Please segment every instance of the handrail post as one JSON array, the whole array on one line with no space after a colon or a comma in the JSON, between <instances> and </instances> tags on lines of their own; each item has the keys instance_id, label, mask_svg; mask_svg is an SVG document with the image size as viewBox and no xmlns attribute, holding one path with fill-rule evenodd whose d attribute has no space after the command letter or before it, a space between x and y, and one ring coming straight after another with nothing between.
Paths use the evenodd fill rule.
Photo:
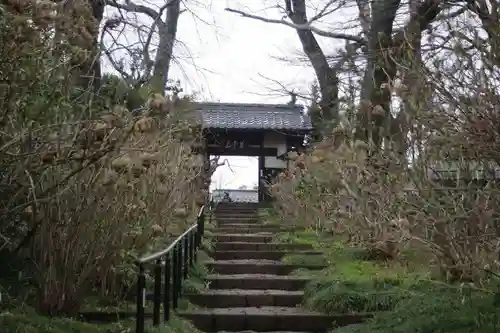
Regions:
<instances>
[{"instance_id":1,"label":"handrail post","mask_svg":"<svg viewBox=\"0 0 500 333\"><path fill-rule=\"evenodd\" d=\"M212 217L215 204L213 200L214 199L212 199L209 204L209 224L212 224Z\"/></svg>"},{"instance_id":2,"label":"handrail post","mask_svg":"<svg viewBox=\"0 0 500 333\"><path fill-rule=\"evenodd\" d=\"M178 292L177 290L178 286L178 275L179 277L178 268L178 256L177 252L178 250L178 246L176 245L173 249L173 255L172 253L173 261L173 265L172 292L173 310L177 309L178 302L177 298Z\"/></svg>"},{"instance_id":3,"label":"handrail post","mask_svg":"<svg viewBox=\"0 0 500 333\"><path fill-rule=\"evenodd\" d=\"M194 247L193 252L194 250L194 255L193 257L195 262L197 262L197 258L198 258L197 252L199 245L200 241L198 240L200 239L198 230L194 230Z\"/></svg>"},{"instance_id":4,"label":"handrail post","mask_svg":"<svg viewBox=\"0 0 500 333\"><path fill-rule=\"evenodd\" d=\"M178 283L177 288L178 286L177 295L179 299L182 294L182 287L183 283L182 279L183 275L183 241L182 241L178 244L177 248L177 252L178 258L177 262L178 266L177 273L178 271Z\"/></svg>"},{"instance_id":5,"label":"handrail post","mask_svg":"<svg viewBox=\"0 0 500 333\"><path fill-rule=\"evenodd\" d=\"M201 243L201 236L199 231L198 228L197 228L195 232L195 246L196 250L200 247ZM196 257L196 254L195 255Z\"/></svg>"},{"instance_id":6,"label":"handrail post","mask_svg":"<svg viewBox=\"0 0 500 333\"><path fill-rule=\"evenodd\" d=\"M145 290L146 284L145 277L145 273L143 264L139 264L138 267L139 268L137 284L137 292L136 315L136 333L144 333L145 317L144 308L145 304Z\"/></svg>"},{"instance_id":7,"label":"handrail post","mask_svg":"<svg viewBox=\"0 0 500 333\"><path fill-rule=\"evenodd\" d=\"M196 239L196 250L199 249L202 244L202 238L204 234L204 225L205 219L204 210L203 207L198 216L197 219Z\"/></svg>"},{"instance_id":8,"label":"handrail post","mask_svg":"<svg viewBox=\"0 0 500 333\"><path fill-rule=\"evenodd\" d=\"M183 275L184 279L187 279L188 275L189 265L189 234L188 237L185 238L182 243L183 243Z\"/></svg>"},{"instance_id":9,"label":"handrail post","mask_svg":"<svg viewBox=\"0 0 500 333\"><path fill-rule=\"evenodd\" d=\"M154 283L153 306L153 326L157 327L160 323L160 317L161 295L161 291L162 269L162 264L161 259L157 259L155 264L154 271Z\"/></svg>"},{"instance_id":10,"label":"handrail post","mask_svg":"<svg viewBox=\"0 0 500 333\"><path fill-rule=\"evenodd\" d=\"M198 226L198 231L201 237L204 235L204 227L205 217L204 213L203 213L199 215L197 220Z\"/></svg>"},{"instance_id":11,"label":"handrail post","mask_svg":"<svg viewBox=\"0 0 500 333\"><path fill-rule=\"evenodd\" d=\"M194 263L195 257L195 244L196 240L195 237L196 233L195 232L191 232L189 235L189 240L190 238L189 245L189 265L192 267Z\"/></svg>"},{"instance_id":12,"label":"handrail post","mask_svg":"<svg viewBox=\"0 0 500 333\"><path fill-rule=\"evenodd\" d=\"M171 268L170 255L171 254L167 253L165 258L164 287L164 297L163 301L164 305L164 322L168 322L170 315L170 294L171 284L170 286L171 278Z\"/></svg>"}]
</instances>

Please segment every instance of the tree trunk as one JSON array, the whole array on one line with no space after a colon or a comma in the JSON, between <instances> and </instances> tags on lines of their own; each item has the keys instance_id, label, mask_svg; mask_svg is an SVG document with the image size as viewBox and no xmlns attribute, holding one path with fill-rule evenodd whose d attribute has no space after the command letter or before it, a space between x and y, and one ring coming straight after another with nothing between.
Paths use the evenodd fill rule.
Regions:
<instances>
[{"instance_id":1,"label":"tree trunk","mask_svg":"<svg viewBox=\"0 0 500 333\"><path fill-rule=\"evenodd\" d=\"M356 132L356 137L361 140L373 143L375 149L379 149L382 144L382 139L387 131L383 129L390 118L390 113L391 93L388 85L396 75L396 66L392 57L389 53L392 45L392 41L393 23L400 4L400 0L374 0L372 4L372 16L368 38L368 59L367 66L364 77L361 95L363 105L360 109L358 125Z\"/></svg>"},{"instance_id":2,"label":"tree trunk","mask_svg":"<svg viewBox=\"0 0 500 333\"><path fill-rule=\"evenodd\" d=\"M173 50L177 32L178 21L180 14L180 0L173 0L167 7L166 19L165 23L158 19L159 39L159 44L157 52L153 72L153 76L151 80L151 84L155 92L164 94L168 80L168 76L173 53Z\"/></svg>"},{"instance_id":3,"label":"tree trunk","mask_svg":"<svg viewBox=\"0 0 500 333\"><path fill-rule=\"evenodd\" d=\"M88 79L86 81L86 86L90 86L93 87L94 91L98 91L100 89L102 76L98 35L99 33L99 29L96 29L96 33L93 37L94 49L92 53L93 55L89 61L87 65L86 71ZM103 17L105 6L104 0L89 0L92 9L92 13L98 27L99 27Z\"/></svg>"},{"instance_id":4,"label":"tree trunk","mask_svg":"<svg viewBox=\"0 0 500 333\"><path fill-rule=\"evenodd\" d=\"M338 74L336 70L330 66L324 53L311 30L301 29L295 29L302 45L304 52L310 61L318 80L321 95L321 99L319 104L321 108L321 115L323 126L319 131L324 135L328 133L337 123L339 119L338 112L339 112L338 91ZM307 18L305 0L286 0L286 6L289 10L288 14L293 23L299 25L307 24Z\"/></svg>"},{"instance_id":5,"label":"tree trunk","mask_svg":"<svg viewBox=\"0 0 500 333\"><path fill-rule=\"evenodd\" d=\"M400 65L406 62L406 68L410 61L413 67L419 58L422 30L435 19L441 10L439 0L425 0L421 3L413 2L410 19L406 26L393 35L393 23L401 0L375 0L372 5L372 17L368 45L368 63L364 78L361 96L362 102L358 116L358 122L356 132L356 138L373 143L375 149L381 149L384 137L390 141L396 136L405 138L407 126L405 126L407 114L405 113L394 119L390 114L391 95L390 86L395 78ZM406 150L403 144L398 150ZM417 91L414 96L418 96Z\"/></svg>"},{"instance_id":6,"label":"tree trunk","mask_svg":"<svg viewBox=\"0 0 500 333\"><path fill-rule=\"evenodd\" d=\"M409 147L408 136L411 126L411 120L419 115L426 103L431 98L425 92L425 87L423 81L421 45L422 35L422 31L416 23L411 21L411 25L408 25L407 29L410 33L411 38L406 42L410 49L402 53L400 62L404 70L400 68L402 84L405 86L406 91L402 92L403 107L393 121L391 125L391 138L394 152L398 154L402 162L406 160L406 154ZM410 13L411 17L415 17L418 13L419 0L410 0Z\"/></svg>"}]
</instances>

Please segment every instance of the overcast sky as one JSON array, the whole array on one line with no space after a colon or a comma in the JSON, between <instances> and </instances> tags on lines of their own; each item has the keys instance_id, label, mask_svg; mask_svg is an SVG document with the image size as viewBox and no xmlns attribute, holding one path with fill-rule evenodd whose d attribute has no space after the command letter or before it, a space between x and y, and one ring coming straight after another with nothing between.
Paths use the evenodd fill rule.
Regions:
<instances>
[{"instance_id":1,"label":"overcast sky","mask_svg":"<svg viewBox=\"0 0 500 333\"><path fill-rule=\"evenodd\" d=\"M180 77L189 90L198 92L201 99L214 101L229 102L286 103L290 97L279 94L280 86L268 79L276 80L284 84L290 90L294 89L300 92L308 92L310 86L315 80L314 73L310 67L294 65L275 58L289 55L292 60L297 52L301 50L301 45L294 30L286 26L266 23L241 17L241 16L225 11L226 7L242 10L254 14L279 19L283 16L277 9L273 8L281 0L212 0L210 6L193 8L194 14L186 12L180 20L178 38L186 47L178 46L180 57L183 58L189 55L186 49L194 56L193 64L189 65L185 59L180 60L181 66L177 66L171 77ZM258 163L256 158L242 157L228 157L231 168L225 166L218 169L212 178L212 188L236 188L243 184L251 188L258 180ZM332 40L321 41L334 45ZM201 23L200 18L207 23Z\"/></svg>"},{"instance_id":2,"label":"overcast sky","mask_svg":"<svg viewBox=\"0 0 500 333\"><path fill-rule=\"evenodd\" d=\"M273 59L273 56L281 56L300 48L295 31L286 27L272 25L243 18L225 11L226 6L244 10L243 1L212 0L210 6L194 8L195 14L186 12L180 20L178 38L182 44L177 48L180 59L170 77L179 77L185 85L187 91L197 92L200 99L211 101L231 102L286 103L290 99L286 96L281 96L271 90L280 89L278 85L264 78L279 80L285 84L306 90L315 78L308 67L291 66L281 61ZM258 182L258 158L246 157L227 157L230 166L219 167L212 179L212 188L237 188L242 185L251 187ZM253 0L254 6L245 9L257 13L256 9L269 7L269 1ZM193 63L189 64L190 52L193 56ZM267 10L264 14L272 15L272 10Z\"/></svg>"},{"instance_id":3,"label":"overcast sky","mask_svg":"<svg viewBox=\"0 0 500 333\"><path fill-rule=\"evenodd\" d=\"M291 60L302 49L295 31L287 26L266 23L241 17L236 14L225 11L226 7L242 10L254 14L279 19L283 17L275 7L282 0L185 0L189 9L180 16L176 47L173 55L178 58L170 73L170 79L179 79L186 93L196 93L198 100L228 102L275 103L288 103L289 97L276 92L281 87L268 79L279 81L289 89L304 93L309 91L309 87L315 80L312 69L306 66L293 65L273 58L290 55ZM214 174L212 187L235 188L244 185L250 187L257 183L257 159L248 157L227 157L232 168L222 167ZM320 43L329 49L341 46L332 39L320 39ZM345 16L334 19L337 25L349 21ZM161 4L165 2L158 0L148 0ZM344 29L341 25L336 28Z\"/></svg>"}]
</instances>

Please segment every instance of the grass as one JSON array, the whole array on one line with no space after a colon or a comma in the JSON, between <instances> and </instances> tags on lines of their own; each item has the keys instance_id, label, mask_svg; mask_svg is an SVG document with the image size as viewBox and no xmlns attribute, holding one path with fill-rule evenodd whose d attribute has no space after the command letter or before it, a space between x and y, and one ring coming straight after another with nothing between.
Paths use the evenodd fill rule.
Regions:
<instances>
[{"instance_id":1,"label":"grass","mask_svg":"<svg viewBox=\"0 0 500 333\"><path fill-rule=\"evenodd\" d=\"M276 214L274 210L271 208L260 208L258 211L258 215L259 219L264 225L269 224L280 224L283 222L278 214Z\"/></svg>"},{"instance_id":2,"label":"grass","mask_svg":"<svg viewBox=\"0 0 500 333\"><path fill-rule=\"evenodd\" d=\"M83 333L118 332L119 328L117 324L109 325L95 325L76 321L71 319L61 318L51 318L38 315L34 312L29 310L18 310L16 309L11 312L7 311L0 313L0 326L3 332L10 333L64 333L68 332Z\"/></svg>"},{"instance_id":3,"label":"grass","mask_svg":"<svg viewBox=\"0 0 500 333\"><path fill-rule=\"evenodd\" d=\"M493 296L470 290L464 293L464 290L460 291L455 288L443 288L432 292L414 295L398 303L391 312L378 314L371 320L362 325L348 326L334 330L335 333L432 333L495 333L500 331L500 309L495 305Z\"/></svg>"},{"instance_id":4,"label":"grass","mask_svg":"<svg viewBox=\"0 0 500 333\"><path fill-rule=\"evenodd\" d=\"M310 231L286 233L277 236L277 240L290 243L310 244L316 249L321 249L324 253L323 257L295 254L287 255L283 261L290 263L327 264L328 268L312 273L305 270L297 270L294 274L311 276L312 280L306 285L303 306L312 310L333 314L375 312L375 317L363 324L352 325L336 329L334 333L475 333L479 332L492 333L500 332L500 297L462 285L448 285L432 279L428 266L411 259L419 257L414 253L405 253L399 262L386 262L367 260L366 250L344 247L342 240L329 236L322 236Z\"/></svg>"},{"instance_id":5,"label":"grass","mask_svg":"<svg viewBox=\"0 0 500 333\"><path fill-rule=\"evenodd\" d=\"M409 297L412 286L417 285L426 278L425 272L408 272L405 267L401 266L362 260L363 251L352 248L345 248L340 241L328 237L319 240L315 247L323 249L324 255L321 259L297 255L287 256L284 260L288 262L302 262L312 264L322 263L328 267L315 273L313 279L306 285L304 306L314 310L329 313L344 313L363 312L386 311L391 309L402 299ZM311 275L309 271L299 270L295 274L304 275Z\"/></svg>"},{"instance_id":6,"label":"grass","mask_svg":"<svg viewBox=\"0 0 500 333\"><path fill-rule=\"evenodd\" d=\"M184 281L183 287L184 293L198 293L206 289L206 283L205 279L209 272L206 266L201 263L207 260L210 258L205 252L201 251L198 254L198 261L190 270L188 279Z\"/></svg>"},{"instance_id":7,"label":"grass","mask_svg":"<svg viewBox=\"0 0 500 333\"><path fill-rule=\"evenodd\" d=\"M260 208L258 211L258 215L262 220L267 219L271 220L275 220L279 219L279 215L275 212L275 210L269 207L265 208Z\"/></svg>"},{"instance_id":8,"label":"grass","mask_svg":"<svg viewBox=\"0 0 500 333\"><path fill-rule=\"evenodd\" d=\"M135 332L135 323L132 321L125 321L109 324L93 324L81 322L67 318L52 318L39 315L29 309L16 309L7 313L7 311L0 313L0 327L2 327L2 332L7 333L130 333ZM169 322L167 326L154 327L150 326L146 326L146 333L197 333L196 329L187 322L174 315Z\"/></svg>"},{"instance_id":9,"label":"grass","mask_svg":"<svg viewBox=\"0 0 500 333\"><path fill-rule=\"evenodd\" d=\"M285 232L277 234L275 239L277 242L284 243L306 244L310 244L314 247L318 248L321 243L321 236L313 231L311 230L300 230L295 231Z\"/></svg>"},{"instance_id":10,"label":"grass","mask_svg":"<svg viewBox=\"0 0 500 333\"><path fill-rule=\"evenodd\" d=\"M174 315L170 321L168 326L159 327L157 328L149 327L145 333L198 333L199 331L187 321L178 317Z\"/></svg>"},{"instance_id":11,"label":"grass","mask_svg":"<svg viewBox=\"0 0 500 333\"><path fill-rule=\"evenodd\" d=\"M135 332L135 322L133 318L125 319L115 323L103 324L96 324L83 322L69 318L63 318L57 317L51 318L37 314L34 310L19 303L15 307L11 301L11 308L7 309L2 309L0 313L0 323L1 331L7 333L127 333ZM135 300L112 303L108 300L95 296L88 296L81 312L91 311L90 312L96 311L110 313L125 312L135 313ZM188 279L184 280L183 287L184 292L194 293L199 292L205 288L205 284L204 279L208 272L205 266L201 263L209 258L207 254L202 251L198 252L198 262L190 270ZM197 333L196 329L188 322L174 315L173 315L168 324L155 328L151 326L151 320L147 319L146 333ZM185 310L193 308L193 305L189 303L185 298L179 301L179 310ZM146 304L146 311L151 313L152 307L152 302L148 301ZM152 292L152 287L147 289Z\"/></svg>"},{"instance_id":12,"label":"grass","mask_svg":"<svg viewBox=\"0 0 500 333\"><path fill-rule=\"evenodd\" d=\"M326 266L330 264L328 258L322 255L311 255L291 254L287 254L282 260L285 264L299 265L320 266Z\"/></svg>"}]
</instances>

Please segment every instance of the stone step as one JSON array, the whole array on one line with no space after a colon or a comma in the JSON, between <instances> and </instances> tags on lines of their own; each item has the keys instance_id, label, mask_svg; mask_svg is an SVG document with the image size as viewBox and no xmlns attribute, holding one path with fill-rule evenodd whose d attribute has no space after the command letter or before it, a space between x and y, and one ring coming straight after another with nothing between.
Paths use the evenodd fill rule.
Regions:
<instances>
[{"instance_id":1,"label":"stone step","mask_svg":"<svg viewBox=\"0 0 500 333\"><path fill-rule=\"evenodd\" d=\"M223 225L213 229L214 232L221 234L254 234L263 232L275 234L288 232L290 230L279 228L273 228L275 229L270 228L264 229L244 228L228 228Z\"/></svg>"},{"instance_id":2,"label":"stone step","mask_svg":"<svg viewBox=\"0 0 500 333\"><path fill-rule=\"evenodd\" d=\"M259 216L255 214L251 213L247 214L239 213L238 214L234 213L218 213L214 215L217 218L239 219L259 219Z\"/></svg>"},{"instance_id":3,"label":"stone step","mask_svg":"<svg viewBox=\"0 0 500 333\"><path fill-rule=\"evenodd\" d=\"M228 221L225 223L244 223L255 222L259 221L259 217L249 216L215 216L215 220L219 222L222 221Z\"/></svg>"},{"instance_id":4,"label":"stone step","mask_svg":"<svg viewBox=\"0 0 500 333\"><path fill-rule=\"evenodd\" d=\"M296 306L302 302L304 295L303 291L269 290L254 290L232 289L221 290L209 290L194 294L184 294L190 302L201 307L210 308L248 307L275 306Z\"/></svg>"},{"instance_id":5,"label":"stone step","mask_svg":"<svg viewBox=\"0 0 500 333\"><path fill-rule=\"evenodd\" d=\"M260 233L256 234L223 234L215 233L210 236L216 241L219 242L236 242L259 243L270 243L273 239L273 234L264 234Z\"/></svg>"},{"instance_id":6,"label":"stone step","mask_svg":"<svg viewBox=\"0 0 500 333\"><path fill-rule=\"evenodd\" d=\"M218 274L232 275L237 274L261 274L284 275L289 275L295 270L300 268L305 269L315 270L326 268L323 266L299 264L287 264L280 261L257 259L243 259L241 260L222 260L205 262L205 265L212 271Z\"/></svg>"},{"instance_id":7,"label":"stone step","mask_svg":"<svg viewBox=\"0 0 500 333\"><path fill-rule=\"evenodd\" d=\"M221 224L215 229L220 233L253 233L262 232L279 233L293 231L298 229L293 227L275 226L269 226L257 224L253 225L249 224Z\"/></svg>"},{"instance_id":8,"label":"stone step","mask_svg":"<svg viewBox=\"0 0 500 333\"><path fill-rule=\"evenodd\" d=\"M261 223L260 222L259 220L260 219L248 217L250 218L232 217L216 217L215 220L219 225L235 224L236 223L241 224L245 224L249 226L257 225Z\"/></svg>"},{"instance_id":9,"label":"stone step","mask_svg":"<svg viewBox=\"0 0 500 333\"><path fill-rule=\"evenodd\" d=\"M251 242L234 241L226 242L220 241L215 244L215 251L291 251L310 250L314 247L310 244L279 243Z\"/></svg>"},{"instance_id":10,"label":"stone step","mask_svg":"<svg viewBox=\"0 0 500 333\"><path fill-rule=\"evenodd\" d=\"M251 330L259 332L280 331L288 331L295 332L299 331L321 332L325 332L334 326L334 318L330 316L293 307L247 307L245 308L226 308L202 309L178 313L183 317L190 320L196 328L203 331L210 332L225 330L224 331L236 332L244 330Z\"/></svg>"},{"instance_id":11,"label":"stone step","mask_svg":"<svg viewBox=\"0 0 500 333\"><path fill-rule=\"evenodd\" d=\"M310 332L301 332L283 331L273 331L271 332L265 332L268 333L312 333ZM237 332L230 332L233 333L258 333L255 331L239 331ZM217 331L217 333L229 333L229 331Z\"/></svg>"},{"instance_id":12,"label":"stone step","mask_svg":"<svg viewBox=\"0 0 500 333\"><path fill-rule=\"evenodd\" d=\"M273 331L271 332L266 332L269 333L312 333L310 332L301 332L283 331ZM237 332L230 332L233 333L258 333L255 331L239 331ZM217 333L229 333L229 331L217 331Z\"/></svg>"},{"instance_id":13,"label":"stone step","mask_svg":"<svg viewBox=\"0 0 500 333\"><path fill-rule=\"evenodd\" d=\"M218 207L236 207L240 206L245 207L250 207L259 208L260 204L256 202L219 202L217 206Z\"/></svg>"},{"instance_id":14,"label":"stone step","mask_svg":"<svg viewBox=\"0 0 500 333\"><path fill-rule=\"evenodd\" d=\"M245 218L259 218L259 214L258 214L255 212L240 212L228 211L226 212L216 212L214 213L216 217L231 217L236 218L240 217Z\"/></svg>"},{"instance_id":15,"label":"stone step","mask_svg":"<svg viewBox=\"0 0 500 333\"><path fill-rule=\"evenodd\" d=\"M247 213L258 214L258 209L250 207L238 207L234 206L236 207L217 207L214 212L217 214L218 213Z\"/></svg>"},{"instance_id":16,"label":"stone step","mask_svg":"<svg viewBox=\"0 0 500 333\"><path fill-rule=\"evenodd\" d=\"M232 210L236 209L257 210L259 209L259 205L257 204L252 205L240 203L236 203L235 202L231 203L219 203L216 207L216 209L223 209Z\"/></svg>"},{"instance_id":17,"label":"stone step","mask_svg":"<svg viewBox=\"0 0 500 333\"><path fill-rule=\"evenodd\" d=\"M319 251L293 251L293 252L281 250L282 251L257 251L253 250L247 251L239 251L230 250L226 251L215 251L210 254L214 260L227 260L250 259L259 259L276 260L280 260L286 255L291 253L295 254L306 255L320 255L323 253Z\"/></svg>"},{"instance_id":18,"label":"stone step","mask_svg":"<svg viewBox=\"0 0 500 333\"><path fill-rule=\"evenodd\" d=\"M237 228L248 229L246 228L264 230L268 229L285 228L295 228L294 226L290 226L282 224L274 223L270 223L266 224L260 223L252 225L250 225L247 223L242 223L237 222L233 223L228 223L224 224L224 228Z\"/></svg>"},{"instance_id":19,"label":"stone step","mask_svg":"<svg viewBox=\"0 0 500 333\"><path fill-rule=\"evenodd\" d=\"M211 274L206 277L206 281L209 282L209 289L234 289L257 290L267 290L265 289L279 290L298 291L303 289L305 285L310 279L306 277L290 276L283 276L260 274L246 274L224 275Z\"/></svg>"},{"instance_id":20,"label":"stone step","mask_svg":"<svg viewBox=\"0 0 500 333\"><path fill-rule=\"evenodd\" d=\"M260 215L258 210L253 209L249 209L241 208L239 209L217 209L213 212L216 214L251 214L255 216L259 216Z\"/></svg>"},{"instance_id":21,"label":"stone step","mask_svg":"<svg viewBox=\"0 0 500 333\"><path fill-rule=\"evenodd\" d=\"M217 216L249 216L258 217L259 215L257 211L253 210L217 210L213 213Z\"/></svg>"},{"instance_id":22,"label":"stone step","mask_svg":"<svg viewBox=\"0 0 500 333\"><path fill-rule=\"evenodd\" d=\"M215 221L216 226L219 228L228 228L227 225L235 224L236 223L246 225L248 229L249 228L257 227L259 226L261 222L259 221L255 221L247 220L249 221L243 220L229 220L231 221L225 220L218 220L220 221Z\"/></svg>"}]
</instances>

